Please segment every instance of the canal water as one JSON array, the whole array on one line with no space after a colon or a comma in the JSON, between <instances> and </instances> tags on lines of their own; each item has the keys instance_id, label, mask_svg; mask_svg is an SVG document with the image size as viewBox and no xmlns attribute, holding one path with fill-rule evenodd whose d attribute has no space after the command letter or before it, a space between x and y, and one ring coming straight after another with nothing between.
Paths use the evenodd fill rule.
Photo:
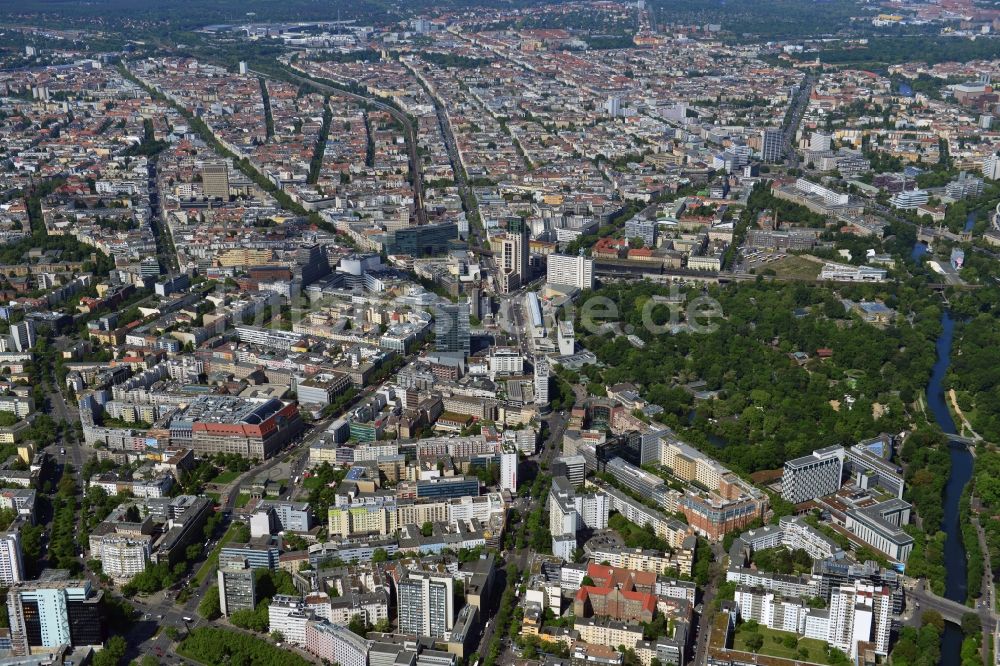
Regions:
<instances>
[{"instance_id":1,"label":"canal water","mask_svg":"<svg viewBox=\"0 0 1000 666\"><path fill-rule=\"evenodd\" d=\"M964 232L968 233L972 231L975 226L976 218L977 217L975 212L969 212L967 216L966 222L964 228Z\"/></svg>"},{"instance_id":2,"label":"canal water","mask_svg":"<svg viewBox=\"0 0 1000 666\"><path fill-rule=\"evenodd\" d=\"M944 517L940 528L946 535L944 554L946 565L945 598L965 604L967 594L967 565L966 552L962 537L959 513L960 498L973 473L973 457L964 445L952 442L950 446L951 468L943 499ZM950 364L955 322L946 311L941 318L942 331L937 341L937 357L926 393L927 404L936 422L946 434L957 434L957 429L947 406L943 386L943 380ZM961 647L963 636L959 626L947 623L942 637L941 650L941 666L958 666L961 662Z\"/></svg>"},{"instance_id":3,"label":"canal water","mask_svg":"<svg viewBox=\"0 0 1000 666\"><path fill-rule=\"evenodd\" d=\"M927 253L929 249L928 245L922 241L918 241L914 245L910 256L911 260L917 263L920 263L922 259ZM976 222L976 212L970 212L967 217L964 229L965 232L971 232Z\"/></svg>"}]
</instances>

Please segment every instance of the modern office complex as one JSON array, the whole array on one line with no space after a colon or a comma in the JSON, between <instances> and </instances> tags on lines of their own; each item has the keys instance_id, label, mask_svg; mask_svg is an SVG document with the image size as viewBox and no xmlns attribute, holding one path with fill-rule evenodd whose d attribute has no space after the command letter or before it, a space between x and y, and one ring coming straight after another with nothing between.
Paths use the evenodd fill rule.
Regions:
<instances>
[{"instance_id":1,"label":"modern office complex","mask_svg":"<svg viewBox=\"0 0 1000 666\"><path fill-rule=\"evenodd\" d=\"M196 399L176 414L170 424L171 444L178 447L189 448L200 454L235 453L250 459L264 460L270 457L302 430L303 424L296 403L292 402L286 403L276 399L253 399L221 395L205 395Z\"/></svg>"},{"instance_id":2,"label":"modern office complex","mask_svg":"<svg viewBox=\"0 0 1000 666\"><path fill-rule=\"evenodd\" d=\"M897 209L907 210L911 210L928 203L930 196L926 190L916 189L911 190L904 190L893 195L890 200L890 204Z\"/></svg>"},{"instance_id":3,"label":"modern office complex","mask_svg":"<svg viewBox=\"0 0 1000 666\"><path fill-rule=\"evenodd\" d=\"M880 282L885 280L888 273L886 269L863 265L859 266L829 262L825 262L818 279L825 280L847 282Z\"/></svg>"},{"instance_id":4,"label":"modern office complex","mask_svg":"<svg viewBox=\"0 0 1000 666\"><path fill-rule=\"evenodd\" d=\"M75 580L60 576L58 572L49 570L40 580L19 583L8 590L7 607L10 620L10 633L13 653L18 656L28 655L36 648L54 648L62 645L81 646L100 646L107 636L103 605L103 591L93 589L88 580Z\"/></svg>"},{"instance_id":5,"label":"modern office complex","mask_svg":"<svg viewBox=\"0 0 1000 666\"><path fill-rule=\"evenodd\" d=\"M859 537L864 542L900 562L905 562L913 548L914 539L901 528L909 522L911 504L899 499L891 499L868 507L848 509L846 513L846 528Z\"/></svg>"},{"instance_id":6,"label":"modern office complex","mask_svg":"<svg viewBox=\"0 0 1000 666\"><path fill-rule=\"evenodd\" d=\"M830 538L808 524L801 517L783 516L777 525L768 525L745 532L736 539L730 551L731 562L736 563L745 560L747 553L783 546L790 550L803 549L814 559L830 559L839 560L844 558L844 551Z\"/></svg>"},{"instance_id":7,"label":"modern office complex","mask_svg":"<svg viewBox=\"0 0 1000 666\"><path fill-rule=\"evenodd\" d=\"M447 253L452 243L458 239L458 226L454 223L443 223L419 226L408 226L391 231L386 238L385 249L388 254L400 254L418 257Z\"/></svg>"},{"instance_id":8,"label":"modern office complex","mask_svg":"<svg viewBox=\"0 0 1000 666\"><path fill-rule=\"evenodd\" d=\"M845 471L849 472L859 487L865 489L877 487L893 495L898 499L902 499L905 486L905 481L899 466L873 453L861 445L855 445L845 451Z\"/></svg>"}]
</instances>

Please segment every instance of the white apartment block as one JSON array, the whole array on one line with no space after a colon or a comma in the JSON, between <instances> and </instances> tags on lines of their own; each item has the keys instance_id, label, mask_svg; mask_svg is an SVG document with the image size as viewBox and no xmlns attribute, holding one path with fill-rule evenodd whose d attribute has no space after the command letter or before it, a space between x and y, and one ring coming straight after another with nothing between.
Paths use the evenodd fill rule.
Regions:
<instances>
[{"instance_id":1,"label":"white apartment block","mask_svg":"<svg viewBox=\"0 0 1000 666\"><path fill-rule=\"evenodd\" d=\"M24 581L23 553L19 532L13 531L0 535L0 581L5 587Z\"/></svg>"},{"instance_id":2,"label":"white apartment block","mask_svg":"<svg viewBox=\"0 0 1000 666\"><path fill-rule=\"evenodd\" d=\"M504 452L499 454L500 460L499 486L501 490L508 490L516 495L518 482L517 477L519 457L517 452Z\"/></svg>"},{"instance_id":3,"label":"white apartment block","mask_svg":"<svg viewBox=\"0 0 1000 666\"><path fill-rule=\"evenodd\" d=\"M610 509L610 503L607 496L599 493L577 495L573 498L574 508L582 525L593 530L607 529Z\"/></svg>"},{"instance_id":4,"label":"white apartment block","mask_svg":"<svg viewBox=\"0 0 1000 666\"><path fill-rule=\"evenodd\" d=\"M883 655L888 654L891 627L892 595L888 587L859 581L852 585L845 585L832 590L829 609L830 629L827 640L831 644L847 652L853 660L857 658L857 641L870 641L874 643L876 652Z\"/></svg>"},{"instance_id":5,"label":"white apartment block","mask_svg":"<svg viewBox=\"0 0 1000 666\"><path fill-rule=\"evenodd\" d=\"M616 511L635 524L644 526L669 544L674 548L681 547L685 538L692 533L687 524L640 503L614 488L607 486L601 486L600 493L609 497L609 510Z\"/></svg>"},{"instance_id":6,"label":"white apartment block","mask_svg":"<svg viewBox=\"0 0 1000 666\"><path fill-rule=\"evenodd\" d=\"M559 286L576 288L582 290L593 288L593 260L583 256L572 256L556 254L550 254L547 259L547 283Z\"/></svg>"},{"instance_id":7,"label":"white apartment block","mask_svg":"<svg viewBox=\"0 0 1000 666\"><path fill-rule=\"evenodd\" d=\"M800 177L795 184L796 189L820 198L829 205L848 205L850 198L848 194L841 194Z\"/></svg>"},{"instance_id":8,"label":"white apartment block","mask_svg":"<svg viewBox=\"0 0 1000 666\"><path fill-rule=\"evenodd\" d=\"M814 559L842 559L845 553L834 541L811 526L800 517L782 516L777 526L770 525L740 534L740 540L753 551L764 550L783 546L791 550L803 549Z\"/></svg>"},{"instance_id":9,"label":"white apartment block","mask_svg":"<svg viewBox=\"0 0 1000 666\"><path fill-rule=\"evenodd\" d=\"M782 575L759 571L755 569L730 567L727 573L727 582L734 582L742 586L761 589L788 597L806 597L817 596L819 592L819 583L810 577Z\"/></svg>"},{"instance_id":10,"label":"white apartment block","mask_svg":"<svg viewBox=\"0 0 1000 666\"><path fill-rule=\"evenodd\" d=\"M877 653L888 654L892 609L892 593L888 587L857 580L854 584L836 587L831 592L829 609L811 609L801 598L784 597L772 591L765 591L742 585L736 589L734 599L743 620L753 619L770 628L824 641L856 658L858 641L873 642Z\"/></svg>"},{"instance_id":11,"label":"white apartment block","mask_svg":"<svg viewBox=\"0 0 1000 666\"><path fill-rule=\"evenodd\" d=\"M566 560L571 560L572 551L576 548L576 533L583 526L593 529L603 529L607 527L611 502L607 495L600 493L577 494L567 478L561 475L553 478L548 500L550 527L553 544L553 553L559 555Z\"/></svg>"},{"instance_id":12,"label":"white apartment block","mask_svg":"<svg viewBox=\"0 0 1000 666\"><path fill-rule=\"evenodd\" d=\"M740 614L744 621L752 619L769 628L801 635L805 633L806 617L811 610L801 599L780 597L773 592L766 592L762 593L749 588L738 588L734 595L734 599L739 609Z\"/></svg>"},{"instance_id":13,"label":"white apartment block","mask_svg":"<svg viewBox=\"0 0 1000 666\"><path fill-rule=\"evenodd\" d=\"M344 627L323 622L311 621L306 624L305 637L305 646L308 651L328 663L334 663L340 666L368 666L368 657L372 642L360 637Z\"/></svg>"},{"instance_id":14,"label":"white apartment block","mask_svg":"<svg viewBox=\"0 0 1000 666\"><path fill-rule=\"evenodd\" d=\"M92 557L102 563L102 571L109 576L117 583L126 583L145 569L150 561L151 549L151 537L147 535L128 536L119 534L110 534L91 540Z\"/></svg>"},{"instance_id":15,"label":"white apartment block","mask_svg":"<svg viewBox=\"0 0 1000 666\"><path fill-rule=\"evenodd\" d=\"M982 174L984 178L995 180L1000 180L1000 153L996 153L987 156L983 161L982 166Z\"/></svg>"},{"instance_id":16,"label":"white apartment block","mask_svg":"<svg viewBox=\"0 0 1000 666\"><path fill-rule=\"evenodd\" d=\"M621 646L632 647L638 641L643 640L643 629L641 625L612 621L606 621L597 617L575 619L574 628L580 633L580 640L586 643L600 645L615 648Z\"/></svg>"},{"instance_id":17,"label":"white apartment block","mask_svg":"<svg viewBox=\"0 0 1000 666\"><path fill-rule=\"evenodd\" d=\"M445 638L453 628L455 617L453 595L454 579L449 575L441 575L416 571L409 571L404 579L397 584L398 604L398 627L400 632L438 638Z\"/></svg>"},{"instance_id":18,"label":"white apartment block","mask_svg":"<svg viewBox=\"0 0 1000 666\"><path fill-rule=\"evenodd\" d=\"M306 625L312 614L308 613L300 597L285 595L275 595L270 604L268 611L270 632L279 631L287 642L300 646L306 646Z\"/></svg>"}]
</instances>

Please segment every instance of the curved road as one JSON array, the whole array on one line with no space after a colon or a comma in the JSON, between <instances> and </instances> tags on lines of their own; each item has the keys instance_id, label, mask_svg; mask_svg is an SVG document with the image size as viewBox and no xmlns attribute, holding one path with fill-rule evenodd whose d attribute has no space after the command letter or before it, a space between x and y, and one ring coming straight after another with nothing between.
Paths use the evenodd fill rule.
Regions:
<instances>
[{"instance_id":1,"label":"curved road","mask_svg":"<svg viewBox=\"0 0 1000 666\"><path fill-rule=\"evenodd\" d=\"M906 590L908 599L919 602L921 611L929 609L939 612L946 621L960 624L963 615L967 613L974 613L980 617L984 634L991 635L997 626L997 616L987 607L981 607L973 608L938 596L929 590L922 587L915 586Z\"/></svg>"}]
</instances>

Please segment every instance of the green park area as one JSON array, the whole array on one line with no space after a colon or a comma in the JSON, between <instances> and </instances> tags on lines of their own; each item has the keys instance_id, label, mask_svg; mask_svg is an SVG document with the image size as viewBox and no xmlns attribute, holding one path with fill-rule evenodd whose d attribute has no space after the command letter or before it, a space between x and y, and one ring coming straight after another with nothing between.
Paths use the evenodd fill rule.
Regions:
<instances>
[{"instance_id":1,"label":"green park area","mask_svg":"<svg viewBox=\"0 0 1000 666\"><path fill-rule=\"evenodd\" d=\"M741 651L832 666L837 666L848 659L844 654L842 661L835 657L841 653L834 651L834 658L830 656L825 642L816 639L802 638L793 633L770 629L751 621L738 626L733 641L733 649Z\"/></svg>"}]
</instances>

